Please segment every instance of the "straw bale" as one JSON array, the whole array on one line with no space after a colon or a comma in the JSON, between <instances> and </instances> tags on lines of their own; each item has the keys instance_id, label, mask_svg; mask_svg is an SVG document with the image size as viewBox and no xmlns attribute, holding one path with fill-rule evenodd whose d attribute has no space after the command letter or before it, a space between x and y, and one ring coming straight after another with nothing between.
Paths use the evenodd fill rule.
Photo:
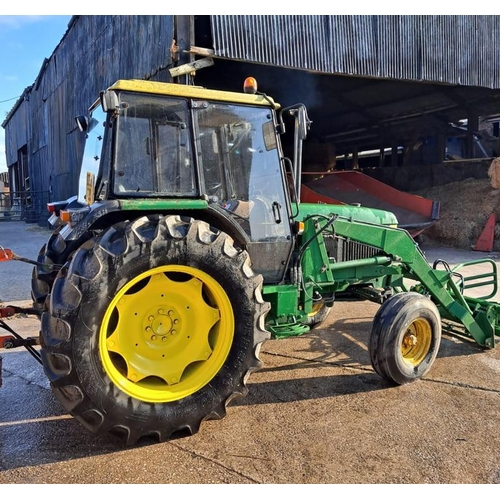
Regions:
<instances>
[{"instance_id":1,"label":"straw bale","mask_svg":"<svg viewBox=\"0 0 500 500\"><path fill-rule=\"evenodd\" d=\"M490 176L491 182L491 186L495 189L500 189L500 158L494 158L489 168L488 173L489 178Z\"/></svg>"},{"instance_id":2,"label":"straw bale","mask_svg":"<svg viewBox=\"0 0 500 500\"><path fill-rule=\"evenodd\" d=\"M414 193L440 202L440 217L438 221L424 232L420 238L422 242L426 242L445 245L469 250L477 241L490 215L495 214L496 220L500 224L500 190L492 187L493 177L489 179L467 179L462 181L434 187ZM495 229L494 251L500 250L500 228L498 224ZM500 159L492 170L493 174L497 175L500 183Z\"/></svg>"}]
</instances>

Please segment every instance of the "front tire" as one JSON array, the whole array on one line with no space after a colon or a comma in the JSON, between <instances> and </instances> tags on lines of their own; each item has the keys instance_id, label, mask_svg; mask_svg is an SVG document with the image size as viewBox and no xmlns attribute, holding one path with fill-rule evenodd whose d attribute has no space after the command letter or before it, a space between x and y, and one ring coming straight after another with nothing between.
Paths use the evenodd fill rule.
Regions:
<instances>
[{"instance_id":1,"label":"front tire","mask_svg":"<svg viewBox=\"0 0 500 500\"><path fill-rule=\"evenodd\" d=\"M176 216L142 218L130 223L117 224L95 239L87 242L75 253L69 265L62 269L54 283L48 312L42 316L43 356L44 366L56 396L67 410L92 432L108 432L124 437L129 445L144 436L155 436L160 442L181 433L195 434L203 420L224 417L228 403L236 396L246 395L245 381L249 373L260 368L259 351L261 343L269 337L263 323L269 306L261 297L262 277L254 275L250 267L248 254L235 248L230 237L211 228L204 222Z\"/></svg>"},{"instance_id":2,"label":"front tire","mask_svg":"<svg viewBox=\"0 0 500 500\"><path fill-rule=\"evenodd\" d=\"M385 379L400 385L419 379L428 372L437 355L441 339L441 322L440 315L436 306L429 298L414 292L407 292L394 295L383 303L374 318L369 343L369 350L372 366L379 375Z\"/></svg>"},{"instance_id":3,"label":"front tire","mask_svg":"<svg viewBox=\"0 0 500 500\"><path fill-rule=\"evenodd\" d=\"M318 302L313 306L313 310L307 315L305 323L307 325L312 329L318 328L328 317L332 309L332 306L328 306L323 302Z\"/></svg>"}]
</instances>

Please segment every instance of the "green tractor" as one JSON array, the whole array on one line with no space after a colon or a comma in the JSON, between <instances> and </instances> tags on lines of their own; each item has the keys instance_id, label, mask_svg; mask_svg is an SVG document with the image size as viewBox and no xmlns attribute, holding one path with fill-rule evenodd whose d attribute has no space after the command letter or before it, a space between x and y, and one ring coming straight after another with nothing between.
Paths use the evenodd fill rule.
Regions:
<instances>
[{"instance_id":1,"label":"green tractor","mask_svg":"<svg viewBox=\"0 0 500 500\"><path fill-rule=\"evenodd\" d=\"M283 108L248 82L252 92L221 92L193 86L122 79L103 92L86 115L76 119L86 138L78 197L62 204L51 204L52 221L58 226L40 253L32 278L32 299L41 316L41 358L55 395L65 408L92 432L110 432L131 444L146 436L164 440L198 431L203 420L222 418L231 399L247 394L246 378L261 366L258 353L264 340L304 334L325 321L337 297L368 299L382 304L375 318L368 346L374 370L392 383L403 384L422 377L430 368L440 345L442 316L463 327L463 333L488 348L496 345L498 305L479 300L472 305L462 293L467 279L445 265L431 268L408 232L397 228L397 220L392 213L356 206L300 203L302 144L311 125L303 104ZM280 136L290 129L289 147L294 160L285 157ZM496 281L496 267L486 279Z\"/></svg>"}]
</instances>

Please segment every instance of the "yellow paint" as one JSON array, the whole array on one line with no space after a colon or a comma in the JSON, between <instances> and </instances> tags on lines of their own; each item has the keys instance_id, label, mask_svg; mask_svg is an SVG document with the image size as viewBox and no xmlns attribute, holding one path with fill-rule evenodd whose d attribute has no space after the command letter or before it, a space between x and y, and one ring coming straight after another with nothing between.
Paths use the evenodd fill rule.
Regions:
<instances>
[{"instance_id":1,"label":"yellow paint","mask_svg":"<svg viewBox=\"0 0 500 500\"><path fill-rule=\"evenodd\" d=\"M156 403L170 402L182 399L197 391L210 382L220 370L226 360L233 342L234 330L234 316L231 303L225 291L217 281L201 270L181 265L166 265L146 271L130 281L118 291L106 310L100 331L99 348L104 369L114 384L131 397L147 402Z\"/></svg>"},{"instance_id":2,"label":"yellow paint","mask_svg":"<svg viewBox=\"0 0 500 500\"><path fill-rule=\"evenodd\" d=\"M429 352L432 340L432 328L428 320L421 317L410 324L407 329L402 340L401 351L404 360L414 366L417 366L422 363Z\"/></svg>"},{"instance_id":3,"label":"yellow paint","mask_svg":"<svg viewBox=\"0 0 500 500\"><path fill-rule=\"evenodd\" d=\"M107 90L118 90L156 94L161 95L183 97L195 99L215 101L232 102L236 103L269 107L269 101L261 95L255 95L242 93L212 90L197 86L138 80L118 80ZM280 105L274 102L272 98L267 97L274 105L274 109L279 109Z\"/></svg>"}]
</instances>

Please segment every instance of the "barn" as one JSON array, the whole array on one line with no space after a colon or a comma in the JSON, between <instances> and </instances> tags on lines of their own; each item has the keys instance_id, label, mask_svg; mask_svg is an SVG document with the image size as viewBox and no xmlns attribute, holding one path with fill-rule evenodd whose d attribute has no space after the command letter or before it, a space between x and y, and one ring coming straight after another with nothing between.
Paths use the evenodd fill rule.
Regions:
<instances>
[{"instance_id":1,"label":"barn","mask_svg":"<svg viewBox=\"0 0 500 500\"><path fill-rule=\"evenodd\" d=\"M62 39L49 58L44 61L35 82L26 89L4 121L10 195L26 221L44 223L46 202L66 198L76 194L83 143L73 117L84 113L102 90L117 80L133 78L198 85L224 90L240 90L246 76L256 77L260 89L284 106L302 102L307 106L312 126L304 158L304 183L322 173L354 169L405 192L471 177L485 177L492 159L500 155L500 16L426 15L308 15L258 16L236 15L172 15L165 16L101 15L73 16ZM179 69L188 63L191 70L187 74Z\"/></svg>"}]
</instances>

